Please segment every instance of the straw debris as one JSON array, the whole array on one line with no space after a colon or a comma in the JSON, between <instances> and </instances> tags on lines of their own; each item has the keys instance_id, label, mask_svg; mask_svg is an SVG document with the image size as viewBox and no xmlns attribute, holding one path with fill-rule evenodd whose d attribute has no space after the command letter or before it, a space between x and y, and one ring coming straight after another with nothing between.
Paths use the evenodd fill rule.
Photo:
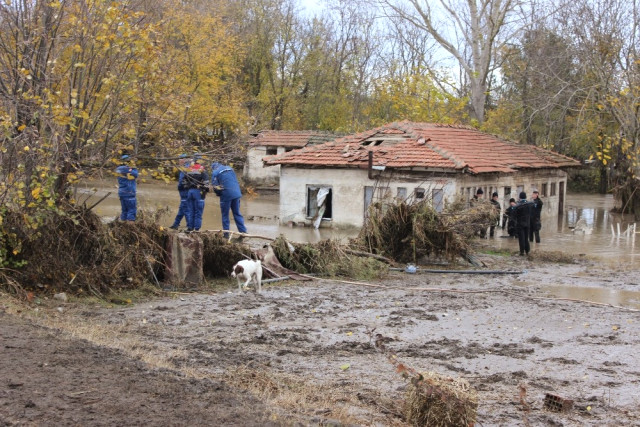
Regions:
<instances>
[{"instance_id":1,"label":"straw debris","mask_svg":"<svg viewBox=\"0 0 640 427\"><path fill-rule=\"evenodd\" d=\"M323 240L314 244L310 243L301 244L288 242L283 236L279 236L272 244L273 250L283 267L304 274L314 274L333 277L346 277L363 280L378 278L385 274L388 270L388 266L384 263L372 258L357 256L347 253L347 247L336 240L331 239Z\"/></svg>"},{"instance_id":2,"label":"straw debris","mask_svg":"<svg viewBox=\"0 0 640 427\"><path fill-rule=\"evenodd\" d=\"M437 212L429 200L411 203L407 200L394 204L373 203L370 207L368 219L354 243L360 249L391 258L400 263L417 262L420 258L432 255L445 256L450 259L467 255L470 249L471 240L481 231L497 220L497 212L489 202L479 202L467 207L462 199L448 205L442 212Z\"/></svg>"},{"instance_id":3,"label":"straw debris","mask_svg":"<svg viewBox=\"0 0 640 427\"><path fill-rule=\"evenodd\" d=\"M0 284L20 283L20 287L12 286L10 290L21 293L27 290L42 292L68 292L74 294L85 292L100 294L115 289L131 289L153 280L153 274L161 278L164 270L164 246L166 231L156 225L157 217L141 212L138 220L134 223L116 221L106 224L92 211L79 206L64 206L56 211L50 211L40 217L38 226L23 220L22 214L8 210L3 217L3 236L7 236L7 230L11 230L12 240L2 239L5 246L12 241L21 243L19 248L5 247L5 252L11 256L5 261L17 266L11 269L4 269L0 275Z\"/></svg>"},{"instance_id":4,"label":"straw debris","mask_svg":"<svg viewBox=\"0 0 640 427\"><path fill-rule=\"evenodd\" d=\"M405 398L405 415L407 423L416 426L451 427L466 426L473 426L475 423L478 405L476 392L470 386L466 380L459 378L453 378L433 372L420 373L419 379L413 379L407 390Z\"/></svg>"}]
</instances>

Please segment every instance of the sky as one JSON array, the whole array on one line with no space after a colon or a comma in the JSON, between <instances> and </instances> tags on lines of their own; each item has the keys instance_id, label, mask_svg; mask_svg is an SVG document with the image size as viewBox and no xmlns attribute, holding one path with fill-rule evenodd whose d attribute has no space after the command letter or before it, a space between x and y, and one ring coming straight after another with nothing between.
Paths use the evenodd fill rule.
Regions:
<instances>
[{"instance_id":1,"label":"sky","mask_svg":"<svg viewBox=\"0 0 640 427\"><path fill-rule=\"evenodd\" d=\"M322 5L320 4L320 0L299 0L300 4L305 10L306 13L312 14L318 12L322 9Z\"/></svg>"}]
</instances>

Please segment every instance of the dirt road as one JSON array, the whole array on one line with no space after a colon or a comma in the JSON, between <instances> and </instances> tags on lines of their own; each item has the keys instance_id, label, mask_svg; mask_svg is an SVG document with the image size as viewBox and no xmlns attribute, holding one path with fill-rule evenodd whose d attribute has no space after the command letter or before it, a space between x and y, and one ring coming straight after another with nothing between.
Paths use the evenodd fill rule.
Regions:
<instances>
[{"instance_id":1,"label":"dirt road","mask_svg":"<svg viewBox=\"0 0 640 427\"><path fill-rule=\"evenodd\" d=\"M627 293L626 308L638 307L640 300L632 297L640 290L639 271L586 261L576 264L551 264L517 257L483 256L487 268L519 270L519 275L406 274L399 272L369 286L320 280L309 283L290 282L263 286L263 293L238 295L231 279L210 293L182 294L124 307L107 307L50 303L36 313L21 312L26 321L11 315L17 308L6 305L0 319L0 421L8 425L81 424L206 424L213 425L313 424L402 425L402 399L406 384L373 343L377 333L386 338L388 349L413 368L467 379L479 393L478 425L640 425L640 311L559 299L545 291L547 287ZM542 406L545 392L574 400L574 408L566 413L549 412Z\"/></svg>"}]
</instances>

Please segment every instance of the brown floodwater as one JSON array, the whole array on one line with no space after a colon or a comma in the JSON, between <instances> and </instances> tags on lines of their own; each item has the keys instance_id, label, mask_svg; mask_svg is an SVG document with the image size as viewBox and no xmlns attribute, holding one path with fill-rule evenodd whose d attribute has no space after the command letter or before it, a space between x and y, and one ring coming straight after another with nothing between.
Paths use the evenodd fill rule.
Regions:
<instances>
[{"instance_id":1,"label":"brown floodwater","mask_svg":"<svg viewBox=\"0 0 640 427\"><path fill-rule=\"evenodd\" d=\"M514 281L513 283L519 286L535 286L540 288L540 290L558 298L566 298L575 299L635 309L640 310L640 291L605 288L601 283L594 286L578 286L563 284L553 284L523 281Z\"/></svg>"},{"instance_id":2,"label":"brown floodwater","mask_svg":"<svg viewBox=\"0 0 640 427\"><path fill-rule=\"evenodd\" d=\"M542 213L541 244L533 243L533 250L561 251L579 255L593 256L612 262L638 264L640 260L640 240L636 242L640 229L639 223L635 234L625 233L630 222L618 214L611 213L614 203L612 195L599 195L567 194L565 214L557 217ZM249 233L274 238L281 234L295 242L316 242L323 239L332 238L341 239L357 235L358 229L337 229L323 228L316 230L310 227L286 227L278 224L279 208L279 196L275 194L261 194L253 197L243 196L241 207ZM166 184L162 182L154 181L138 183L138 208L153 210L169 208L169 214L163 218L161 225L168 226L172 223L179 204L179 197L175 183ZM95 207L94 211L109 221L119 215L120 207L115 179L91 181L82 184L78 187L77 198L81 203L87 199L87 206L111 191L111 195ZM216 230L221 228L221 217L217 197L212 194L206 198L202 229L207 230ZM497 249L518 250L518 244L516 239L498 237L504 232L498 230L497 237L491 239ZM587 233L573 231L575 226L580 221L587 229ZM617 236L618 224L622 235ZM231 229L236 229L232 220Z\"/></svg>"}]
</instances>

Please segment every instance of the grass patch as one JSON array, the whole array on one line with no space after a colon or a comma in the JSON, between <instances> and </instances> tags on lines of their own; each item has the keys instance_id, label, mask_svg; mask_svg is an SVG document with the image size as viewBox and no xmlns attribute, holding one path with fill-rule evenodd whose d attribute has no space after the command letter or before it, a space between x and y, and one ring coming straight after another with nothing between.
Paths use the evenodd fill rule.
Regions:
<instances>
[{"instance_id":1,"label":"grass patch","mask_svg":"<svg viewBox=\"0 0 640 427\"><path fill-rule=\"evenodd\" d=\"M512 256L514 252L510 250L506 249L497 249L488 248L480 250L480 253L488 255L501 256Z\"/></svg>"},{"instance_id":2,"label":"grass patch","mask_svg":"<svg viewBox=\"0 0 640 427\"><path fill-rule=\"evenodd\" d=\"M555 263L564 264L572 264L578 262L578 256L572 254L559 251L540 251L536 250L530 254L530 258L534 261ZM579 258L584 259L584 256Z\"/></svg>"}]
</instances>

